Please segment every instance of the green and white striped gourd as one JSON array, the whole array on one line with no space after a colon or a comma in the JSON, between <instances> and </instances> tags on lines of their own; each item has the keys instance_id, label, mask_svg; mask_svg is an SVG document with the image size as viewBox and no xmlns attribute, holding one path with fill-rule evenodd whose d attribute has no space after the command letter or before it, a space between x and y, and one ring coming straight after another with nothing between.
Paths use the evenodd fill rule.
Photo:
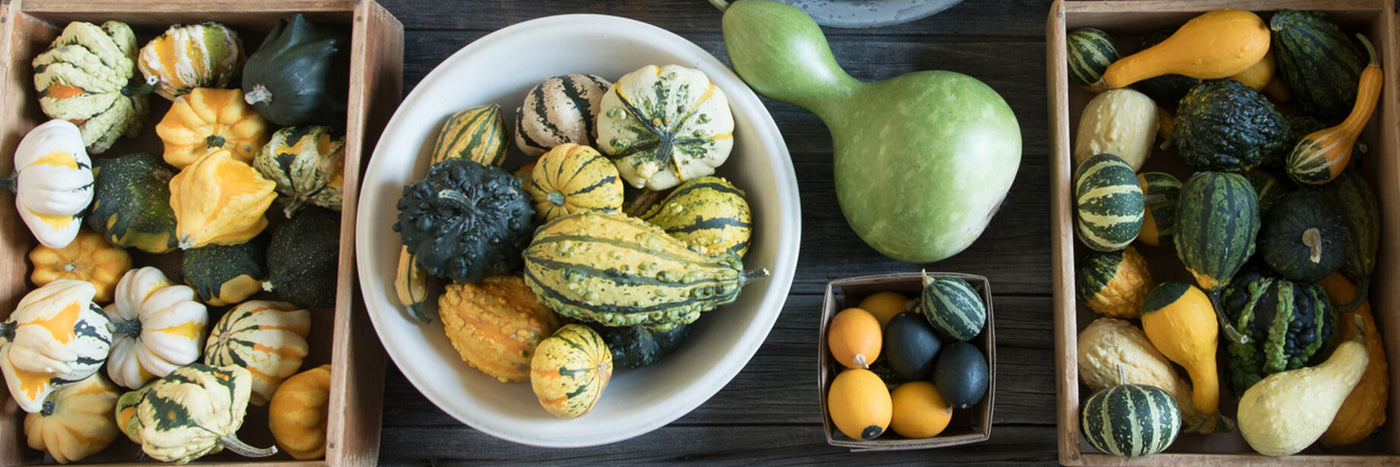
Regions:
<instances>
[{"instance_id":1,"label":"green and white striped gourd","mask_svg":"<svg viewBox=\"0 0 1400 467\"><path fill-rule=\"evenodd\" d=\"M117 425L135 442L140 444L144 453L156 460L183 464L226 448L246 457L265 457L277 453L276 447L264 449L251 447L237 438L236 433L243 423L251 391L250 372L238 366L213 367L199 363L193 363L182 367L138 390L125 394L118 400Z\"/></svg>"},{"instance_id":2,"label":"green and white striped gourd","mask_svg":"<svg viewBox=\"0 0 1400 467\"><path fill-rule=\"evenodd\" d=\"M1168 392L1155 386L1140 384L1121 384L1095 392L1083 405L1081 411L1081 432L1086 441L1100 451L1117 456L1137 457L1155 454L1164 450L1174 442L1182 423L1179 406Z\"/></svg>"},{"instance_id":3,"label":"green and white striped gourd","mask_svg":"<svg viewBox=\"0 0 1400 467\"><path fill-rule=\"evenodd\" d=\"M1074 192L1076 208L1076 230L1081 241L1090 248L1099 251L1112 251L1124 248L1138 236L1143 222L1145 206L1141 187L1131 166L1115 155L1105 153L1093 156L1076 169L1074 179Z\"/></svg>"},{"instance_id":4,"label":"green and white striped gourd","mask_svg":"<svg viewBox=\"0 0 1400 467\"><path fill-rule=\"evenodd\" d=\"M752 214L744 192L722 177L707 176L684 182L673 190L659 203L642 215L641 219L661 228L668 234L705 253L733 252L742 258L749 248L752 231Z\"/></svg>"},{"instance_id":5,"label":"green and white striped gourd","mask_svg":"<svg viewBox=\"0 0 1400 467\"><path fill-rule=\"evenodd\" d=\"M921 312L937 332L960 341L967 341L980 334L986 322L987 310L980 294L967 282L960 278L949 276L930 276L925 272L921 272L923 280L920 304Z\"/></svg>"},{"instance_id":6,"label":"green and white striped gourd","mask_svg":"<svg viewBox=\"0 0 1400 467\"><path fill-rule=\"evenodd\" d=\"M1181 184L1180 180L1166 172L1143 172L1137 176L1144 195L1145 211L1142 225L1137 240L1149 245L1158 246L1171 243L1171 237L1175 227L1177 205Z\"/></svg>"},{"instance_id":7,"label":"green and white striped gourd","mask_svg":"<svg viewBox=\"0 0 1400 467\"><path fill-rule=\"evenodd\" d=\"M623 214L586 211L559 218L540 227L523 253L525 282L544 304L564 317L616 326L644 325L654 330L665 332L679 325L694 322L702 313L735 301L744 285L768 275L767 270L745 271L739 257L731 253L702 255L655 226Z\"/></svg>"},{"instance_id":8,"label":"green and white striped gourd","mask_svg":"<svg viewBox=\"0 0 1400 467\"><path fill-rule=\"evenodd\" d=\"M336 211L341 210L345 152L345 136L328 126L295 126L281 128L274 133L267 144L260 149L254 158L253 165L262 176L276 183L276 190L284 206L284 213L289 219L308 203Z\"/></svg>"},{"instance_id":9,"label":"green and white striped gourd","mask_svg":"<svg viewBox=\"0 0 1400 467\"><path fill-rule=\"evenodd\" d=\"M1242 174L1204 171L1196 173L1185 182L1179 195L1177 223L1173 238L1177 256L1202 289L1215 300L1237 272L1254 253L1261 221L1257 196L1253 187ZM1217 314L1221 321L1221 330L1232 342L1243 342L1244 338L1224 317L1216 304Z\"/></svg>"},{"instance_id":10,"label":"green and white striped gourd","mask_svg":"<svg viewBox=\"0 0 1400 467\"><path fill-rule=\"evenodd\" d=\"M596 126L601 100L613 83L601 77L589 74L568 74L549 78L531 89L516 112L515 139L517 147L528 156L538 157L559 144L572 143L594 147L597 134Z\"/></svg>"},{"instance_id":11,"label":"green and white striped gourd","mask_svg":"<svg viewBox=\"0 0 1400 467\"><path fill-rule=\"evenodd\" d=\"M1066 37L1068 68L1068 74L1071 81L1080 86L1087 88L1099 80L1108 66L1120 58L1115 41L1105 32L1096 28L1087 27L1070 31Z\"/></svg>"},{"instance_id":12,"label":"green and white striped gourd","mask_svg":"<svg viewBox=\"0 0 1400 467\"><path fill-rule=\"evenodd\" d=\"M1323 187L1323 191L1329 194L1342 209L1346 224L1350 233L1350 239L1341 271L1358 282L1358 291L1352 303L1342 305L1342 311L1350 311L1360 305L1368 296L1371 273L1374 269L1380 234L1380 217L1378 201L1372 188L1357 169L1345 170L1334 180Z\"/></svg>"},{"instance_id":13,"label":"green and white striped gourd","mask_svg":"<svg viewBox=\"0 0 1400 467\"><path fill-rule=\"evenodd\" d=\"M452 114L443 125L436 139L431 158L431 164L454 158L470 159L485 165L500 166L505 159L507 152L506 128L497 103L471 107Z\"/></svg>"}]
</instances>

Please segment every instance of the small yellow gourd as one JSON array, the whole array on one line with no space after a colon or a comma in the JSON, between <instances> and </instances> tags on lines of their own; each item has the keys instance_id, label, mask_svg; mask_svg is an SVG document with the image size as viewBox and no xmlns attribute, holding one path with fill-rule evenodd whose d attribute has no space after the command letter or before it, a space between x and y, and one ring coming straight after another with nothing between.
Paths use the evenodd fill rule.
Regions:
<instances>
[{"instance_id":1,"label":"small yellow gourd","mask_svg":"<svg viewBox=\"0 0 1400 467\"><path fill-rule=\"evenodd\" d=\"M297 374L282 382L272 397L269 407L269 426L278 447L299 460L310 460L324 457L326 447L327 425L331 371L331 366L326 364Z\"/></svg>"},{"instance_id":2,"label":"small yellow gourd","mask_svg":"<svg viewBox=\"0 0 1400 467\"><path fill-rule=\"evenodd\" d=\"M532 389L544 409L556 417L567 418L580 417L593 409L610 380L613 370L613 358L612 353L600 335L588 326L580 324L569 324L562 327L551 336L540 342L530 364L530 378Z\"/></svg>"},{"instance_id":3,"label":"small yellow gourd","mask_svg":"<svg viewBox=\"0 0 1400 467\"><path fill-rule=\"evenodd\" d=\"M868 368L880 355L882 344L882 327L878 319L872 314L860 308L848 308L834 315L827 328L827 342L829 350L839 363L847 368Z\"/></svg>"},{"instance_id":4,"label":"small yellow gourd","mask_svg":"<svg viewBox=\"0 0 1400 467\"><path fill-rule=\"evenodd\" d=\"M80 460L109 446L120 433L116 424L115 411L120 390L99 373L95 373L82 381L55 391L44 403L41 411L25 415L24 430L30 448L48 452L56 462L63 464Z\"/></svg>"},{"instance_id":5,"label":"small yellow gourd","mask_svg":"<svg viewBox=\"0 0 1400 467\"><path fill-rule=\"evenodd\" d=\"M1139 81L1167 74L1178 74L1201 79L1216 79L1227 78L1242 72L1262 60L1270 45L1270 32L1265 22L1253 12L1229 8L1204 13L1190 20L1161 43L1118 60L1108 67L1096 88L1123 88Z\"/></svg>"},{"instance_id":6,"label":"small yellow gourd","mask_svg":"<svg viewBox=\"0 0 1400 467\"><path fill-rule=\"evenodd\" d=\"M249 165L236 159L227 150L216 150L202 156L172 178L170 184L171 195L170 202L177 222L176 235L181 249L195 248L210 244L235 245L248 241L261 232L268 225L264 214L276 196L274 182L265 179Z\"/></svg>"},{"instance_id":7,"label":"small yellow gourd","mask_svg":"<svg viewBox=\"0 0 1400 467\"><path fill-rule=\"evenodd\" d=\"M1199 413L1206 418L1200 429L1203 434L1213 432L1218 421L1219 384L1216 360L1216 351L1219 333L1219 327L1213 305L1208 296L1197 287L1183 282L1171 281L1162 284L1153 289L1145 299L1141 316L1143 331L1156 349L1169 359L1185 368L1194 387L1192 401Z\"/></svg>"},{"instance_id":8,"label":"small yellow gourd","mask_svg":"<svg viewBox=\"0 0 1400 467\"><path fill-rule=\"evenodd\" d=\"M259 151L269 140L267 124L255 110L244 101L242 92L238 89L195 88L187 94L176 98L170 109L156 127L157 134L164 144L164 160L174 167L183 168L210 151L223 148L239 161L250 164Z\"/></svg>"},{"instance_id":9,"label":"small yellow gourd","mask_svg":"<svg viewBox=\"0 0 1400 467\"><path fill-rule=\"evenodd\" d=\"M865 369L845 369L838 374L829 386L825 400L828 414L832 422L840 432L855 440L874 440L884 433L891 421L893 416L891 395L886 385L875 373Z\"/></svg>"},{"instance_id":10,"label":"small yellow gourd","mask_svg":"<svg viewBox=\"0 0 1400 467\"><path fill-rule=\"evenodd\" d=\"M1364 324L1364 336L1370 360L1360 380L1348 395L1328 428L1318 440L1328 446L1343 446L1357 443L1371 435L1374 430L1385 423L1389 394L1389 369L1384 342L1370 309L1369 300L1363 299L1357 308L1341 314L1340 323L1352 323L1358 316ZM1338 271L1319 282L1334 304L1351 303L1357 293L1357 286ZM1340 326L1338 338L1344 341L1355 338L1358 330L1355 326Z\"/></svg>"},{"instance_id":11,"label":"small yellow gourd","mask_svg":"<svg viewBox=\"0 0 1400 467\"><path fill-rule=\"evenodd\" d=\"M93 299L94 303L111 303L118 280L133 266L129 253L108 243L103 236L83 228L72 242L62 248L56 249L41 245L37 246L29 252L29 258L34 268L29 279L36 285L41 286L60 279L70 279L87 281L96 287L97 292Z\"/></svg>"}]
</instances>

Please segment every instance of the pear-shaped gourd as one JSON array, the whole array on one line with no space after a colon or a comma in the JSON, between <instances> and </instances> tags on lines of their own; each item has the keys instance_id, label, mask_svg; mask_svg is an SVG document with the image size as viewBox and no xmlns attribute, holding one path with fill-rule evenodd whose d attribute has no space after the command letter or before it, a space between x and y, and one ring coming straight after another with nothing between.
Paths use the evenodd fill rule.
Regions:
<instances>
[{"instance_id":1,"label":"pear-shaped gourd","mask_svg":"<svg viewBox=\"0 0 1400 467\"><path fill-rule=\"evenodd\" d=\"M740 0L726 6L722 22L726 49L735 72L760 95L807 108L823 120L831 131L834 145L834 175L837 198L848 223L865 242L884 255L907 262L930 262L947 258L967 248L979 236L1004 199L1017 173L1021 156L1021 131L1010 107L995 90L973 77L950 71L920 71L869 84L851 77L837 64L818 25L802 10L783 3L759 0Z\"/></svg>"}]
</instances>

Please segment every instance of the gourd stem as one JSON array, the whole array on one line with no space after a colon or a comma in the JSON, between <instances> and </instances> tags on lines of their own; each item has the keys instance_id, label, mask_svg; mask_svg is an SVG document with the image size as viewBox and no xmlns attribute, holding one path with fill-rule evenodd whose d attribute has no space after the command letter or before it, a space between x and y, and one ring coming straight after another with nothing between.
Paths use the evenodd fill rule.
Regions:
<instances>
[{"instance_id":1,"label":"gourd stem","mask_svg":"<svg viewBox=\"0 0 1400 467\"><path fill-rule=\"evenodd\" d=\"M294 197L288 202L284 208L284 215L289 219L291 218L304 207L308 200L307 196L299 195Z\"/></svg>"},{"instance_id":2,"label":"gourd stem","mask_svg":"<svg viewBox=\"0 0 1400 467\"><path fill-rule=\"evenodd\" d=\"M764 268L756 271L744 271L739 278L739 282L741 286L763 278L769 277L771 274L768 269Z\"/></svg>"},{"instance_id":3,"label":"gourd stem","mask_svg":"<svg viewBox=\"0 0 1400 467\"><path fill-rule=\"evenodd\" d=\"M4 177L0 177L0 188L4 188L8 189L12 191L17 191L17 171L16 173Z\"/></svg>"},{"instance_id":4,"label":"gourd stem","mask_svg":"<svg viewBox=\"0 0 1400 467\"><path fill-rule=\"evenodd\" d=\"M1250 339L1236 330L1234 326L1227 320L1219 301L1219 291L1213 291L1207 294L1210 301L1217 315L1221 330L1225 334L1229 340L1239 344L1248 344Z\"/></svg>"},{"instance_id":5,"label":"gourd stem","mask_svg":"<svg viewBox=\"0 0 1400 467\"><path fill-rule=\"evenodd\" d=\"M278 448L274 445L267 448L259 448L251 446L238 439L235 435L232 433L219 438L219 444L240 456L258 458L272 456L278 452Z\"/></svg>"},{"instance_id":6,"label":"gourd stem","mask_svg":"<svg viewBox=\"0 0 1400 467\"><path fill-rule=\"evenodd\" d=\"M662 197L662 191L647 190L634 198L631 203L624 207L624 213L630 216L638 217L648 212L652 206L656 204Z\"/></svg>"},{"instance_id":7,"label":"gourd stem","mask_svg":"<svg viewBox=\"0 0 1400 467\"><path fill-rule=\"evenodd\" d=\"M244 96L245 101L250 105L261 103L271 103L273 97L270 91L264 86L260 84L256 84L253 89Z\"/></svg>"},{"instance_id":8,"label":"gourd stem","mask_svg":"<svg viewBox=\"0 0 1400 467\"><path fill-rule=\"evenodd\" d=\"M710 3L721 11L726 11L729 5L729 2L724 0L709 0Z\"/></svg>"},{"instance_id":9,"label":"gourd stem","mask_svg":"<svg viewBox=\"0 0 1400 467\"><path fill-rule=\"evenodd\" d=\"M462 209L472 211L475 207L472 202L459 191L452 189L443 189L438 192L438 197L444 199L457 203Z\"/></svg>"},{"instance_id":10,"label":"gourd stem","mask_svg":"<svg viewBox=\"0 0 1400 467\"><path fill-rule=\"evenodd\" d=\"M108 329L114 334L123 334L136 338L140 336L142 331L141 323L139 319L134 319L129 321L117 321L109 322Z\"/></svg>"},{"instance_id":11,"label":"gourd stem","mask_svg":"<svg viewBox=\"0 0 1400 467\"><path fill-rule=\"evenodd\" d=\"M0 322L0 340L8 342L14 339L17 323L14 324L6 322Z\"/></svg>"},{"instance_id":12,"label":"gourd stem","mask_svg":"<svg viewBox=\"0 0 1400 467\"><path fill-rule=\"evenodd\" d=\"M1303 234L1301 239L1302 243L1310 249L1309 261L1315 264L1320 263L1322 250L1322 241L1319 229L1315 228L1308 228Z\"/></svg>"},{"instance_id":13,"label":"gourd stem","mask_svg":"<svg viewBox=\"0 0 1400 467\"><path fill-rule=\"evenodd\" d=\"M1347 313L1355 310L1365 301L1369 293L1369 288L1370 276L1366 275L1357 280L1357 291L1351 302L1341 307L1339 313Z\"/></svg>"},{"instance_id":14,"label":"gourd stem","mask_svg":"<svg viewBox=\"0 0 1400 467\"><path fill-rule=\"evenodd\" d=\"M128 85L122 88L119 92L124 96L131 97L153 93L159 80L153 76L149 79L137 78L133 78Z\"/></svg>"}]
</instances>

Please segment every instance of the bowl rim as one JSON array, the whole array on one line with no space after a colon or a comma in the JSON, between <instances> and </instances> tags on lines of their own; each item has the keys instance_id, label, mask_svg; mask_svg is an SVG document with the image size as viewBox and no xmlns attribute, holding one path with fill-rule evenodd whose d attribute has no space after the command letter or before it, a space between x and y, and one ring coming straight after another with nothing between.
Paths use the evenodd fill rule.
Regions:
<instances>
[{"instance_id":1,"label":"bowl rim","mask_svg":"<svg viewBox=\"0 0 1400 467\"><path fill-rule=\"evenodd\" d=\"M733 348L697 381L712 380L718 382L709 387L699 384L681 388L661 403L666 408L649 417L648 423L615 429L603 425L587 430L589 436L543 439L519 428L513 429L479 421L449 409L448 397L431 382L432 376L416 371L409 362L418 356L408 355L394 344L395 339L386 337L387 320L409 319L396 305L381 311L380 303L398 303L384 287L369 287L364 285L383 281L370 272L369 262L376 249L365 240L371 237L369 222L357 222L355 248L360 294L379 340L402 374L425 398L463 424L498 438L522 444L543 447L584 447L614 443L648 433L685 415L706 402L744 368L763 343L781 313L794 277L801 236L800 203L794 169L785 142L771 114L753 91L727 66L703 48L675 33L648 23L618 16L594 14L562 14L531 19L496 30L463 46L436 66L408 93L385 127L364 172L366 180L375 176L375 168L388 156L382 156L392 138L388 137L405 125L402 110L424 99L424 93L434 82L446 79L448 65L483 49L488 49L512 38L536 31L569 28L610 37L645 37L647 44L657 49L677 51L675 55L693 55L699 59L684 65L703 69L712 81L727 93L731 107L763 110L748 116L752 126L773 136L762 141L763 150L772 155L763 159L777 179L787 181L775 187L774 198L792 208L774 211L783 230L774 234L779 237L766 293L755 305L759 311L737 341L741 344ZM374 219L370 207L375 203L362 194L356 218ZM361 183L361 191L370 189L371 183Z\"/></svg>"}]
</instances>

